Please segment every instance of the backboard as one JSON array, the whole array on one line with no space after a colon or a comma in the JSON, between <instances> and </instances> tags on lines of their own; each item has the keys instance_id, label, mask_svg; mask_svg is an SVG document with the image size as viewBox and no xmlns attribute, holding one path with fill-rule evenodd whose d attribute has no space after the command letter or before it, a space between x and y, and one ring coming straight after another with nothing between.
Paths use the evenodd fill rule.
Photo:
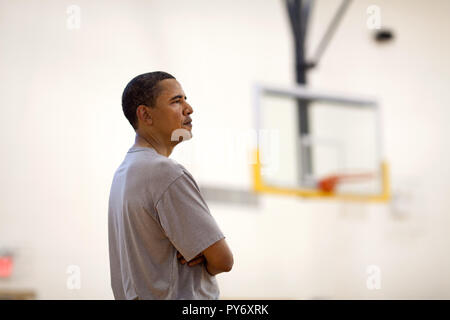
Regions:
<instances>
[{"instance_id":1,"label":"backboard","mask_svg":"<svg viewBox=\"0 0 450 320\"><path fill-rule=\"evenodd\" d=\"M255 126L257 133L257 147L253 167L255 191L260 192L287 194L308 197L318 197L362 201L387 201L389 197L389 182L388 167L383 153L380 108L375 98L325 92L309 89L303 86L285 87L277 87L259 84L254 86L254 108ZM307 114L299 112L299 104L306 106Z\"/></svg>"}]
</instances>

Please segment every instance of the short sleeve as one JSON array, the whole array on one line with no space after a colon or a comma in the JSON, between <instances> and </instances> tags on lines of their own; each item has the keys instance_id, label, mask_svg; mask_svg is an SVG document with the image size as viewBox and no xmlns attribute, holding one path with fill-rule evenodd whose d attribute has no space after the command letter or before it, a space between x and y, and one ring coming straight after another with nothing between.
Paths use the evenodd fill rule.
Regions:
<instances>
[{"instance_id":1,"label":"short sleeve","mask_svg":"<svg viewBox=\"0 0 450 320\"><path fill-rule=\"evenodd\" d=\"M191 176L183 173L164 192L156 204L156 210L162 227L171 242L187 261L191 260L202 251L223 238L225 238L214 218L210 213L206 203L201 195L197 185Z\"/></svg>"}]
</instances>

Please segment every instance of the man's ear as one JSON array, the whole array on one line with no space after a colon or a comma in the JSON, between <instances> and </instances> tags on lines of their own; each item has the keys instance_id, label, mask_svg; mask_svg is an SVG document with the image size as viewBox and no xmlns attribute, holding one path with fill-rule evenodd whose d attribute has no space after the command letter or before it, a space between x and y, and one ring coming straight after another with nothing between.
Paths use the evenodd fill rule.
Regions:
<instances>
[{"instance_id":1,"label":"man's ear","mask_svg":"<svg viewBox=\"0 0 450 320\"><path fill-rule=\"evenodd\" d=\"M148 107L144 105L139 105L137 109L137 115L138 119L142 121L151 125L152 123L152 116L150 112Z\"/></svg>"}]
</instances>

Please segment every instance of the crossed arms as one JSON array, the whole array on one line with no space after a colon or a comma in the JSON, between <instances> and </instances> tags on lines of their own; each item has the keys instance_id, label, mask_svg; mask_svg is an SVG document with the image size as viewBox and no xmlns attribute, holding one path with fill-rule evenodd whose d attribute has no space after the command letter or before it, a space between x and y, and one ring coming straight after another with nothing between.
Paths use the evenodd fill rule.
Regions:
<instances>
[{"instance_id":1,"label":"crossed arms","mask_svg":"<svg viewBox=\"0 0 450 320\"><path fill-rule=\"evenodd\" d=\"M227 244L225 239L221 239L200 253L190 261L186 261L182 255L177 251L177 257L180 263L183 264L187 263L187 265L191 267L200 264L204 263L208 273L213 276L220 273L225 272L229 272L232 268L234 262L232 253Z\"/></svg>"}]
</instances>

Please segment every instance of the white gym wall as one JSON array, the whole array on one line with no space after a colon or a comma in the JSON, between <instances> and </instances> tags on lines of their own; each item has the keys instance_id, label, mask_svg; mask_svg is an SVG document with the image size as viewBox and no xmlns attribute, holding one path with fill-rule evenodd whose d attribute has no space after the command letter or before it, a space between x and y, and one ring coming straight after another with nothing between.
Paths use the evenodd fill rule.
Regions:
<instances>
[{"instance_id":1,"label":"white gym wall","mask_svg":"<svg viewBox=\"0 0 450 320\"><path fill-rule=\"evenodd\" d=\"M180 81L193 108L193 140L180 144L174 153L175 158L182 159L194 146L201 149L187 166L199 183L227 188L250 189L251 173L245 160L231 164L221 161L222 142L252 129L251 86L256 80L286 86L295 80L292 36L286 8L281 0L253 1L142 1L55 1L1 0L0 5L0 123L2 151L1 165L0 247L15 251L15 267L12 278L0 280L0 289L33 289L39 299L111 299L107 235L107 211L110 183L115 170L134 141L134 132L123 115L120 102L123 88L133 76L146 72L161 70L171 73ZM310 87L321 89L378 96L384 109L383 119L386 154L390 162L394 201L390 204L346 204L334 201L309 200L280 196L261 196L259 207L209 203L210 209L221 227L234 254L235 262L232 272L218 275L222 298L339 299L450 299L449 252L450 172L444 168L450 161L449 135L450 42L442 35L450 29L450 4L447 0L421 1L353 1L317 69L310 72ZM317 0L312 11L308 48L315 48L339 1ZM381 45L374 42L366 25L369 5L380 6L382 26L393 28L396 37L393 42ZM73 29L73 11L66 12L72 4L81 8L79 28ZM74 270L80 270L80 289L67 287ZM380 270L380 288L369 288L373 275ZM214 132L224 137L209 140L205 136Z\"/></svg>"}]
</instances>

